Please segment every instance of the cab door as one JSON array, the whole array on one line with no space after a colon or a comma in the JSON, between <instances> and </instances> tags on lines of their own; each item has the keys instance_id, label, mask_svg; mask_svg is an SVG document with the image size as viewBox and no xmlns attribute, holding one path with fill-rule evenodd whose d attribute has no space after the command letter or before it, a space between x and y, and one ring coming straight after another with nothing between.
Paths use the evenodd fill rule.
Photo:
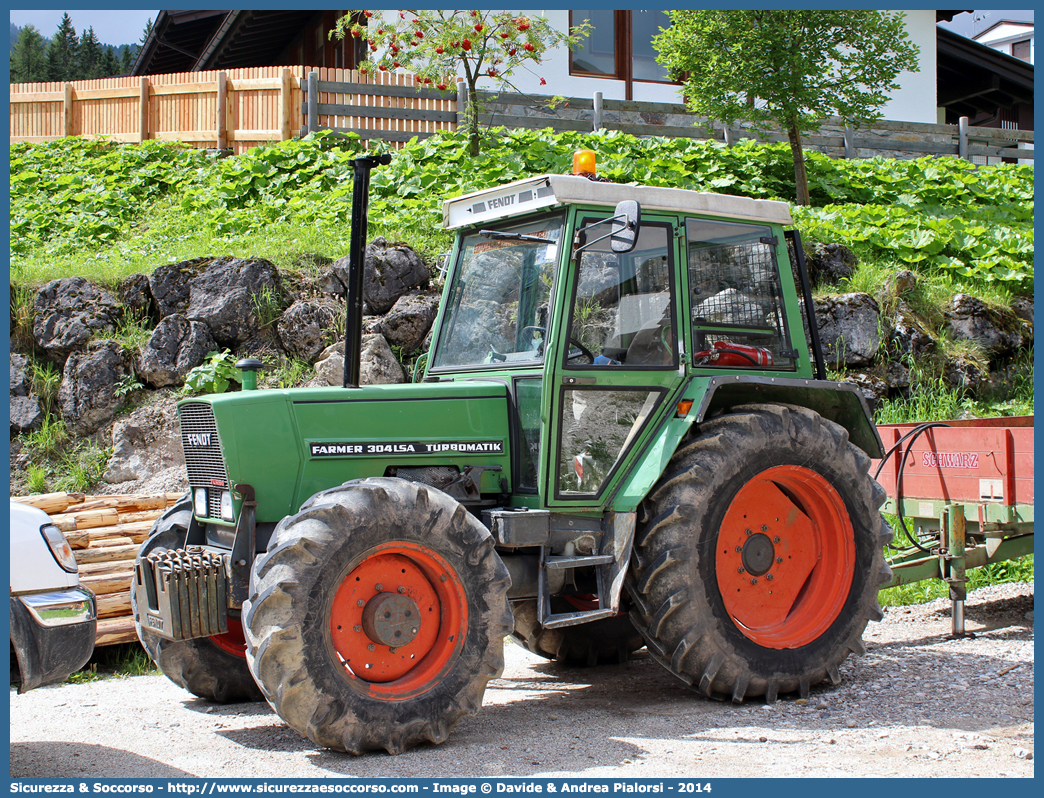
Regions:
<instances>
[{"instance_id":1,"label":"cab door","mask_svg":"<svg viewBox=\"0 0 1044 798\"><path fill-rule=\"evenodd\" d=\"M683 354L679 342L679 219L664 215L644 215L633 251L615 254L610 247L610 224L595 224L607 215L602 211L577 211L575 226L580 232L574 239L553 348L547 368L550 373L550 423L546 431L543 477L547 505L600 508L634 462L634 455L662 419L684 382Z\"/></svg>"}]
</instances>

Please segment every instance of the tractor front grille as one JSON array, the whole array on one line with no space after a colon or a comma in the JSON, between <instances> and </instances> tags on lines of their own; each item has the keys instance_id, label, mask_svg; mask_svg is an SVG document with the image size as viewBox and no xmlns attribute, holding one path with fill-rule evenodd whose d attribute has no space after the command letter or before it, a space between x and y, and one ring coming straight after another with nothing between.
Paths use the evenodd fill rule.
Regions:
<instances>
[{"instance_id":1,"label":"tractor front grille","mask_svg":"<svg viewBox=\"0 0 1044 798\"><path fill-rule=\"evenodd\" d=\"M208 517L221 518L220 492L231 489L221 451L221 445L211 405L204 403L188 403L179 409L182 443L189 483L192 488L202 487L207 489Z\"/></svg>"}]
</instances>

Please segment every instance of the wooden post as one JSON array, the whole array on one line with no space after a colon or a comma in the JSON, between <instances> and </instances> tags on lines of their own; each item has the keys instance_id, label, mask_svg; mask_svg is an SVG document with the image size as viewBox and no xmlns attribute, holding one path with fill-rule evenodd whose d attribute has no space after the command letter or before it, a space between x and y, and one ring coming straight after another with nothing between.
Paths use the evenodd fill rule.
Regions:
<instances>
[{"instance_id":1,"label":"wooden post","mask_svg":"<svg viewBox=\"0 0 1044 798\"><path fill-rule=\"evenodd\" d=\"M293 86L293 82L290 69L284 67L281 71L280 96L279 105L281 140L289 140L292 136L292 128L291 119L292 107L291 102Z\"/></svg>"},{"instance_id":2,"label":"wooden post","mask_svg":"<svg viewBox=\"0 0 1044 798\"><path fill-rule=\"evenodd\" d=\"M462 77L457 79L457 91L456 124L458 131L465 122L466 118L468 100L467 87Z\"/></svg>"},{"instance_id":3,"label":"wooden post","mask_svg":"<svg viewBox=\"0 0 1044 798\"><path fill-rule=\"evenodd\" d=\"M603 93L600 91L595 91L593 98L593 130L597 131L602 128L603 106Z\"/></svg>"},{"instance_id":4,"label":"wooden post","mask_svg":"<svg viewBox=\"0 0 1044 798\"><path fill-rule=\"evenodd\" d=\"M308 133L316 132L319 128L318 117L318 86L319 76L318 72L313 70L308 74L308 118L307 127Z\"/></svg>"},{"instance_id":5,"label":"wooden post","mask_svg":"<svg viewBox=\"0 0 1044 798\"><path fill-rule=\"evenodd\" d=\"M74 126L73 121L73 110L74 94L72 84L66 83L64 87L64 136L69 137L73 135Z\"/></svg>"},{"instance_id":6,"label":"wooden post","mask_svg":"<svg viewBox=\"0 0 1044 798\"><path fill-rule=\"evenodd\" d=\"M139 142L143 142L149 138L149 81L147 77L142 76L140 79L139 122Z\"/></svg>"},{"instance_id":7,"label":"wooden post","mask_svg":"<svg viewBox=\"0 0 1044 798\"><path fill-rule=\"evenodd\" d=\"M227 123L227 73L224 71L218 71L217 78L216 119L216 135L217 141L216 145L219 150L225 150L228 146Z\"/></svg>"},{"instance_id":8,"label":"wooden post","mask_svg":"<svg viewBox=\"0 0 1044 798\"><path fill-rule=\"evenodd\" d=\"M958 154L959 158L970 161L968 137L969 119L968 117L963 116L959 118L958 129Z\"/></svg>"},{"instance_id":9,"label":"wooden post","mask_svg":"<svg viewBox=\"0 0 1044 798\"><path fill-rule=\"evenodd\" d=\"M726 123L723 127L724 140L727 147L731 147L734 143L734 139L731 130Z\"/></svg>"},{"instance_id":10,"label":"wooden post","mask_svg":"<svg viewBox=\"0 0 1044 798\"><path fill-rule=\"evenodd\" d=\"M845 124L843 133L844 137L844 158L849 159L854 159L856 156L854 141L854 133L851 127Z\"/></svg>"}]
</instances>

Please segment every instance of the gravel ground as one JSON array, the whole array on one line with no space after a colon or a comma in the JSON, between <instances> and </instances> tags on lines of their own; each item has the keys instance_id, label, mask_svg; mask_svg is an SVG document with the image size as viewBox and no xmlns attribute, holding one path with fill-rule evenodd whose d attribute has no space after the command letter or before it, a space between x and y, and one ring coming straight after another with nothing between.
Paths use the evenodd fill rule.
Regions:
<instances>
[{"instance_id":1,"label":"gravel ground","mask_svg":"<svg viewBox=\"0 0 1044 798\"><path fill-rule=\"evenodd\" d=\"M284 725L266 704L207 705L158 675L37 689L24 695L10 694L11 777L446 777L816 777L839 776L922 777L1033 777L1033 585L999 585L973 592L966 606L967 626L975 637L950 641L949 603L945 601L888 610L882 623L870 625L865 636L867 655L846 662L840 687L815 687L807 703L787 696L772 706L723 704L702 698L684 688L643 653L623 667L563 668L509 644L504 677L489 684L482 712L460 722L445 745L418 748L394 758L382 753L353 757L319 749Z\"/></svg>"}]
</instances>

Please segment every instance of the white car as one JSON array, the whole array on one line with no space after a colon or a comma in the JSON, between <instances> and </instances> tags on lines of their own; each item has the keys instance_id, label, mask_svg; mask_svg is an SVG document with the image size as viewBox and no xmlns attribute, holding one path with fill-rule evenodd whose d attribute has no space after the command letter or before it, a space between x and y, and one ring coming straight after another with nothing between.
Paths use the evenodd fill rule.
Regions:
<instances>
[{"instance_id":1,"label":"white car","mask_svg":"<svg viewBox=\"0 0 1044 798\"><path fill-rule=\"evenodd\" d=\"M12 682L20 676L19 693L44 685L62 681L85 664L93 652L97 617L94 595L87 589L79 586L77 566L70 547L63 534L42 510L11 500L10 521L10 627Z\"/></svg>"}]
</instances>

